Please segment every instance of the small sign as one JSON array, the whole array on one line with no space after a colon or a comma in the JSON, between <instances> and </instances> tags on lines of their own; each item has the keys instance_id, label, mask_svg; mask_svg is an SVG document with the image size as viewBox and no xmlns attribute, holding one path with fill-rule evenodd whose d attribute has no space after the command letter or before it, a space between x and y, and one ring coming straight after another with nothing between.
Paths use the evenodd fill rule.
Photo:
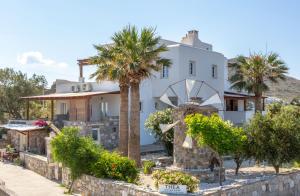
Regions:
<instances>
[{"instance_id":1,"label":"small sign","mask_svg":"<svg viewBox=\"0 0 300 196\"><path fill-rule=\"evenodd\" d=\"M186 194L187 192L187 187L186 185L182 185L166 184L162 184L164 185L159 185L159 193L170 194Z\"/></svg>"}]
</instances>

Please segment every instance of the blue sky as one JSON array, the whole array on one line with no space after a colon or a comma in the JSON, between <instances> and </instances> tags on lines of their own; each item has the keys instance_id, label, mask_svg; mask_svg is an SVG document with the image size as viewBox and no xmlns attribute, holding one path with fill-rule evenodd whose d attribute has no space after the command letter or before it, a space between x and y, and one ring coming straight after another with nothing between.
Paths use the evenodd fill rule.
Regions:
<instances>
[{"instance_id":1,"label":"blue sky","mask_svg":"<svg viewBox=\"0 0 300 196\"><path fill-rule=\"evenodd\" d=\"M199 38L203 41L213 44L214 50L222 53L229 59L239 54L248 55L250 51L260 51L265 52L267 46L268 50L277 52L290 68L289 75L300 78L300 62L299 58L300 52L300 0L247 0L243 1L239 0L187 0L153 0L149 1L133 0L112 0L108 1L84 0L56 0L46 1L30 0L22 1L10 0L1 2L0 11L0 68L9 67L31 74L35 73L45 75L50 83L59 78L78 80L78 67L76 63L77 59L93 55L95 51L92 45L109 42L110 36L127 24L133 24L139 27L148 26L153 26L157 28L157 33L166 39L180 41L187 31L193 29L199 30ZM85 70L86 76L95 68L91 67Z\"/></svg>"}]
</instances>

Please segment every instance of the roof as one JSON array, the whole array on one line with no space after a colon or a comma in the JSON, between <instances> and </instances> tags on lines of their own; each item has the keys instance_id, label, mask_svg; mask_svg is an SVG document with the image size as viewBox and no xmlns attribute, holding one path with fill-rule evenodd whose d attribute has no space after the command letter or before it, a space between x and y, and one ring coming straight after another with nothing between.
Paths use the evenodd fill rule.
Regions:
<instances>
[{"instance_id":1,"label":"roof","mask_svg":"<svg viewBox=\"0 0 300 196\"><path fill-rule=\"evenodd\" d=\"M224 91L224 97L228 97L241 98L250 98L255 96L253 94L241 93L226 91ZM262 98L267 98L266 96L262 96Z\"/></svg>"},{"instance_id":2,"label":"roof","mask_svg":"<svg viewBox=\"0 0 300 196\"><path fill-rule=\"evenodd\" d=\"M11 130L15 130L19 132L25 132L29 131L42 130L45 128L43 127L33 125L21 124L3 124L5 125L0 125L0 128L3 128Z\"/></svg>"},{"instance_id":3,"label":"roof","mask_svg":"<svg viewBox=\"0 0 300 196\"><path fill-rule=\"evenodd\" d=\"M98 91L96 92L87 92L69 93L55 93L46 95L30 96L25 97L21 97L21 99L34 100L55 100L72 99L76 99L90 97L99 95L110 94L118 94L121 92L119 91Z\"/></svg>"}]
</instances>

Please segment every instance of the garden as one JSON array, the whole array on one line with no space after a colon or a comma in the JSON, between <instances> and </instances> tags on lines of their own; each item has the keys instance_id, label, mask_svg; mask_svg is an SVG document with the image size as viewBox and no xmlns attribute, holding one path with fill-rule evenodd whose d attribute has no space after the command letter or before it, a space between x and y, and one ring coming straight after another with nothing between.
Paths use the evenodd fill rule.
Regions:
<instances>
[{"instance_id":1,"label":"garden","mask_svg":"<svg viewBox=\"0 0 300 196\"><path fill-rule=\"evenodd\" d=\"M228 122L224 121L216 113L208 116L199 113L187 115L184 120L187 128L186 134L194 140L197 145L192 148L209 148L217 154L219 158L219 163L213 168L205 169L212 171L218 168L225 168L225 179L219 178L217 181L209 182L196 175L192 172L187 170L175 170L171 162L164 163L162 157L166 157L172 160L172 150L168 149L165 153L151 154L142 156L142 168L137 167L135 161L121 155L117 152L112 152L105 150L100 146L94 143L92 139L88 137L81 137L77 128L71 127L66 127L51 142L53 156L56 161L61 163L66 167L70 169L72 182L70 183L69 190L70 191L75 180L79 178L84 174L100 178L121 181L134 184L146 190L158 191L161 185L169 184L174 185L186 185L187 192L202 193L207 193L226 188L231 188L238 185L247 184L270 179L282 173L297 171L299 164L300 156L300 149L299 145L300 141L300 108L296 106L277 103L269 105L266 116L258 113L243 127L237 127ZM173 145L174 130L167 133L171 135L166 136L162 133L158 125L163 122L171 122L173 118L169 118L172 112L171 108L150 115L146 123L147 128L169 147Z\"/></svg>"}]
</instances>

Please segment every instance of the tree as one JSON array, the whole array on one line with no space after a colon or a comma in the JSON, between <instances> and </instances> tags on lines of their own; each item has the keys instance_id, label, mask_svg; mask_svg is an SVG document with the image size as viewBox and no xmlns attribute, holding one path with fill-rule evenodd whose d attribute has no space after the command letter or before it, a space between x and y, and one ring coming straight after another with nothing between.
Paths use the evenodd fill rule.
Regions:
<instances>
[{"instance_id":1,"label":"tree","mask_svg":"<svg viewBox=\"0 0 300 196\"><path fill-rule=\"evenodd\" d=\"M199 146L207 146L219 154L220 162L220 167L219 174L220 179L219 181L222 186L221 175L221 169L223 164L222 155L235 154L235 160L237 160L239 164L241 164L242 158L242 143L248 139L244 131L240 128L234 127L231 123L227 121L223 121L221 117L217 113L210 116L206 116L198 113L199 114L194 114L186 116L185 121L188 129L186 133L196 140ZM240 165L238 165L236 171L238 171Z\"/></svg>"},{"instance_id":2,"label":"tree","mask_svg":"<svg viewBox=\"0 0 300 196\"><path fill-rule=\"evenodd\" d=\"M74 181L78 178L83 174L89 174L92 169L93 165L97 162L101 154L100 153L99 146L97 146L91 138L79 136L79 129L74 127L66 127L62 129L62 130L51 142L51 151L53 155L54 160L63 164L64 167L68 167L71 172L71 184L69 187L69 193L71 192Z\"/></svg>"},{"instance_id":3,"label":"tree","mask_svg":"<svg viewBox=\"0 0 300 196\"><path fill-rule=\"evenodd\" d=\"M267 115L256 114L250 121L246 128L248 132L252 150L252 154L256 160L262 161L266 161L274 167L276 174L279 174L279 169L283 163L287 163L295 159L299 159L300 151L300 108L296 106L281 106L279 109L277 104L275 107L271 107L273 110L268 111Z\"/></svg>"},{"instance_id":4,"label":"tree","mask_svg":"<svg viewBox=\"0 0 300 196\"><path fill-rule=\"evenodd\" d=\"M279 79L284 80L285 78L285 73L287 73L288 69L283 61L279 57L277 53L271 53L266 55L258 54L252 54L248 57L238 56L235 63L229 64L229 68L233 71L233 74L228 78L231 83L231 88L239 90L244 90L248 92L254 94L255 102L255 111L262 112L262 104L261 102L263 93L269 89L269 87L266 82L269 80L274 83L277 83Z\"/></svg>"},{"instance_id":5,"label":"tree","mask_svg":"<svg viewBox=\"0 0 300 196\"><path fill-rule=\"evenodd\" d=\"M128 102L129 82L127 74L126 59L119 51L119 50L115 43L109 45L104 45L94 46L97 51L98 51L98 55L90 58L89 60L91 64L97 64L98 66L96 72L91 75L91 78L96 78L97 81L101 81L105 80L116 81L119 83L120 91L120 106L119 129L119 150L124 157L128 155L128 112ZM113 36L113 40L115 39Z\"/></svg>"},{"instance_id":6,"label":"tree","mask_svg":"<svg viewBox=\"0 0 300 196\"><path fill-rule=\"evenodd\" d=\"M125 59L127 68L127 74L129 78L130 88L130 129L129 133L128 154L129 158L134 159L139 167L140 165L140 97L140 90L139 92L140 83L145 79L151 76L152 72L161 70L163 66L169 66L171 63L169 59L164 58L160 57L160 53L167 51L167 47L163 44L159 44L160 37L155 35L155 29L151 28L142 28L140 33L135 26L127 26L122 30L114 34L113 39L115 45L118 49L118 53L121 57Z\"/></svg>"},{"instance_id":7,"label":"tree","mask_svg":"<svg viewBox=\"0 0 300 196\"><path fill-rule=\"evenodd\" d=\"M0 116L8 115L12 117L17 119L21 119L22 117L23 108L25 108L25 102L19 98L25 96L41 94L44 88L47 84L47 82L44 76L34 75L28 79L27 75L19 71L15 71L9 68L0 69Z\"/></svg>"},{"instance_id":8,"label":"tree","mask_svg":"<svg viewBox=\"0 0 300 196\"><path fill-rule=\"evenodd\" d=\"M158 111L149 115L145 123L145 126L150 133L154 134L155 137L164 143L165 147L169 156L173 154L173 148L174 132L173 128L165 133L162 133L162 131L159 126L161 124L169 124L173 123L172 110L173 109L168 108L167 109L160 111Z\"/></svg>"}]
</instances>

